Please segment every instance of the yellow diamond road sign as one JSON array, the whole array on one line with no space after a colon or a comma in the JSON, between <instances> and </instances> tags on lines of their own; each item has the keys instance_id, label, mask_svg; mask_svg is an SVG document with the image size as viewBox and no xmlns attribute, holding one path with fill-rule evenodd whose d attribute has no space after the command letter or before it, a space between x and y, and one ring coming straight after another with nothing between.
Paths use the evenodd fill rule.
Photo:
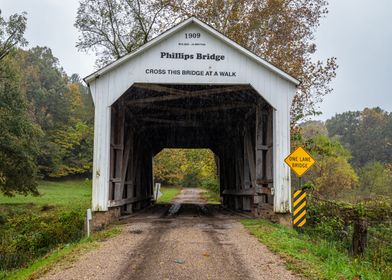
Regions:
<instances>
[{"instance_id":1,"label":"yellow diamond road sign","mask_svg":"<svg viewBox=\"0 0 392 280\"><path fill-rule=\"evenodd\" d=\"M296 174L297 176L302 177L304 173L306 173L311 166L316 162L302 147L298 147L295 151L293 151L290 155L286 157L285 162Z\"/></svg>"}]
</instances>

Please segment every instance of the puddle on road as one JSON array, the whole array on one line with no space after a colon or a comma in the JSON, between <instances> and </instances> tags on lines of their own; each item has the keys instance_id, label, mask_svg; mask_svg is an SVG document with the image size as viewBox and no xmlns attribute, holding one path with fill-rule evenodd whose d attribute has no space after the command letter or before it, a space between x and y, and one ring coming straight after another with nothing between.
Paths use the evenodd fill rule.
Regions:
<instances>
[{"instance_id":1,"label":"puddle on road","mask_svg":"<svg viewBox=\"0 0 392 280\"><path fill-rule=\"evenodd\" d=\"M134 229L136 230L130 230L129 233L134 234L142 234L143 232L143 231L139 229Z\"/></svg>"}]
</instances>

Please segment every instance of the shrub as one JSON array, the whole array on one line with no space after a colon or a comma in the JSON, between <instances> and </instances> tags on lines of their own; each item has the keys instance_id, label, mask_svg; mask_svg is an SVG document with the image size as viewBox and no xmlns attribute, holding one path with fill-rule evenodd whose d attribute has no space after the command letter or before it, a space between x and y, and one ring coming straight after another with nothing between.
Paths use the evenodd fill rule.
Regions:
<instances>
[{"instance_id":1,"label":"shrub","mask_svg":"<svg viewBox=\"0 0 392 280\"><path fill-rule=\"evenodd\" d=\"M361 170L360 175L360 187L361 191L365 193L382 194L386 195L392 193L392 173L389 169L385 168L383 164L379 162L370 162L364 166Z\"/></svg>"},{"instance_id":2,"label":"shrub","mask_svg":"<svg viewBox=\"0 0 392 280\"><path fill-rule=\"evenodd\" d=\"M211 191L212 192L216 194L220 194L220 188L217 179L212 179L211 178L203 180L201 186L206 189Z\"/></svg>"},{"instance_id":3,"label":"shrub","mask_svg":"<svg viewBox=\"0 0 392 280\"><path fill-rule=\"evenodd\" d=\"M314 239L324 239L332 242L338 246L340 250L347 253L351 252L352 247L353 221L358 218L362 218L366 220L368 225L367 244L363 258L382 274L387 280L392 273L392 213L391 200L387 197L378 197L374 199L353 204L344 202L322 200L316 199L310 195L308 202L307 224L303 230Z\"/></svg>"},{"instance_id":4,"label":"shrub","mask_svg":"<svg viewBox=\"0 0 392 280\"><path fill-rule=\"evenodd\" d=\"M181 182L181 185L186 188L195 188L200 187L201 183L201 181L199 175L195 172L190 172L185 174Z\"/></svg>"},{"instance_id":5,"label":"shrub","mask_svg":"<svg viewBox=\"0 0 392 280\"><path fill-rule=\"evenodd\" d=\"M8 270L24 266L36 258L45 254L60 244L64 244L78 240L83 236L84 217L81 211L57 211L47 212L39 214L31 210L27 210L22 214L17 215L11 214L8 218L6 223L0 232L1 239L0 246L0 270Z\"/></svg>"},{"instance_id":6,"label":"shrub","mask_svg":"<svg viewBox=\"0 0 392 280\"><path fill-rule=\"evenodd\" d=\"M325 197L332 198L336 198L340 195L345 191L354 189L357 185L358 181L358 177L353 169L346 159L342 158L327 157L327 158L321 160L318 166L319 172L319 176L314 181L317 189L319 193Z\"/></svg>"}]
</instances>

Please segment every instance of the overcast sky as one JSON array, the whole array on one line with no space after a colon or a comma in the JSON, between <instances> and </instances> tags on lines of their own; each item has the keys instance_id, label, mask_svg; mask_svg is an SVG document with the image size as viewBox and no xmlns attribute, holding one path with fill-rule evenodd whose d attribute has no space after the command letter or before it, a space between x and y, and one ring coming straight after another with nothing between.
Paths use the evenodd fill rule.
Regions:
<instances>
[{"instance_id":1,"label":"overcast sky","mask_svg":"<svg viewBox=\"0 0 392 280\"><path fill-rule=\"evenodd\" d=\"M315 59L325 59L332 56L337 57L339 66L337 77L333 82L334 92L326 97L324 101L320 106L323 115L316 118L324 120L338 113L350 110L361 110L365 107L379 106L388 111L392 111L392 92L391 88L392 76L392 0L330 0L329 13L325 19L323 19L316 35L316 41L318 48ZM50 47L67 74L77 73L83 77L93 72L95 58L93 54L88 55L77 51L75 45L78 35L77 30L73 27L79 0L0 0L0 7L3 16L8 16L12 13L19 13L25 10L28 14L28 22L26 34L30 48L37 45Z\"/></svg>"}]
</instances>

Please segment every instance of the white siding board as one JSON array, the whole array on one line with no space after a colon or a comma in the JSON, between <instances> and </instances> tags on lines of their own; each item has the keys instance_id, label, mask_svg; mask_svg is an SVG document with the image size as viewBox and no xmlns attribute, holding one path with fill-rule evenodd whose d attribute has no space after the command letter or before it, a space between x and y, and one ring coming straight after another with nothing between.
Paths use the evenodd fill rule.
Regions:
<instances>
[{"instance_id":1,"label":"white siding board","mask_svg":"<svg viewBox=\"0 0 392 280\"><path fill-rule=\"evenodd\" d=\"M92 205L93 211L108 211L107 207L109 191L110 149L110 132L111 112L111 108L107 105L108 101L107 99L109 90L108 84L100 84L98 81L95 93L97 96L95 104L95 114L94 137L93 174L93 184Z\"/></svg>"}]
</instances>

